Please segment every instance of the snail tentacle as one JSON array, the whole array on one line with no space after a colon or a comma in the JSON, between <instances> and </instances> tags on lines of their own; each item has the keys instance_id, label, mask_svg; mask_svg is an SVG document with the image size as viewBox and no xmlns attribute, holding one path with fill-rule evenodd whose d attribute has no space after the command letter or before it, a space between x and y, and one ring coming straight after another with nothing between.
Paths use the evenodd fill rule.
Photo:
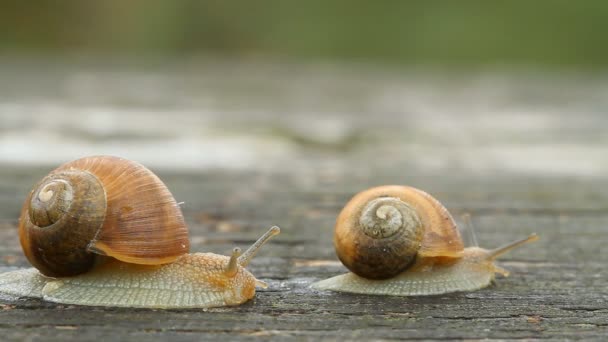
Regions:
<instances>
[{"instance_id":1,"label":"snail tentacle","mask_svg":"<svg viewBox=\"0 0 608 342\"><path fill-rule=\"evenodd\" d=\"M238 270L238 258L241 254L241 249L237 247L235 247L232 252L231 256L227 265L225 271L226 276L231 277L235 276L237 274Z\"/></svg>"}]
</instances>

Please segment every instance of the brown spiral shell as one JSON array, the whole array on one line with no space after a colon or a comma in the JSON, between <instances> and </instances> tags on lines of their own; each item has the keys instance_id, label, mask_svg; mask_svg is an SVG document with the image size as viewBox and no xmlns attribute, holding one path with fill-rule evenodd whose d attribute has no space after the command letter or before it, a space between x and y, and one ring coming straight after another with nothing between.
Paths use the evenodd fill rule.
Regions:
<instances>
[{"instance_id":1,"label":"brown spiral shell","mask_svg":"<svg viewBox=\"0 0 608 342\"><path fill-rule=\"evenodd\" d=\"M92 268L96 262L96 255L109 256L125 262L140 264L163 264L171 262L189 251L188 231L180 209L170 192L159 178L139 163L113 156L95 156L79 159L62 165L40 181L29 194L22 208L19 225L20 242L27 258L40 272L48 276L66 276L80 274Z\"/></svg>"},{"instance_id":2,"label":"brown spiral shell","mask_svg":"<svg viewBox=\"0 0 608 342\"><path fill-rule=\"evenodd\" d=\"M334 244L338 257L347 268L357 275L370 279L385 279L390 278L404 271L419 257L459 257L462 253L464 246L456 225L449 213L438 201L428 194L415 188L406 186L381 186L364 191L356 195L348 202L339 215L335 227Z\"/></svg>"}]
</instances>

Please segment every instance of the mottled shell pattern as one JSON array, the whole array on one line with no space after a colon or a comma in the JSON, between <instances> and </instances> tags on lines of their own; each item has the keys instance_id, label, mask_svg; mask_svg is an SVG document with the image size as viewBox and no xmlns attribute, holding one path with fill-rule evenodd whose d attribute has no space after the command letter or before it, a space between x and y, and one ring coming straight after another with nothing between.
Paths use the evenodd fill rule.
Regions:
<instances>
[{"instance_id":1,"label":"mottled shell pattern","mask_svg":"<svg viewBox=\"0 0 608 342\"><path fill-rule=\"evenodd\" d=\"M384 186L370 189L357 194L347 204L338 216L334 236L334 244L338 257L347 268L357 275L370 279L387 279L399 274L415 262L417 257L460 257L465 248L455 223L448 211L436 200L428 194L418 189L406 186Z\"/></svg>"}]
</instances>

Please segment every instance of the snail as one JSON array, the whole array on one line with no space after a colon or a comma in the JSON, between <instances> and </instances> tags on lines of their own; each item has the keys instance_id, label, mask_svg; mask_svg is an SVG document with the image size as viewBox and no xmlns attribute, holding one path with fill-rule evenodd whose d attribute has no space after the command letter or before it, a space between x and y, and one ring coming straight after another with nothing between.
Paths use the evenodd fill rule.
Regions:
<instances>
[{"instance_id":1,"label":"snail","mask_svg":"<svg viewBox=\"0 0 608 342\"><path fill-rule=\"evenodd\" d=\"M358 193L346 205L337 218L334 235L334 246L340 261L352 272L313 283L315 289L367 294L403 296L433 295L453 292L478 290L487 286L493 281L496 273L508 276L509 272L493 263L497 257L521 245L537 240L536 234L493 250L476 247L465 248L455 222L445 207L437 200L425 192L409 186L380 186Z\"/></svg>"},{"instance_id":2,"label":"snail","mask_svg":"<svg viewBox=\"0 0 608 342\"><path fill-rule=\"evenodd\" d=\"M188 231L180 208L166 186L156 175L139 163L113 156L95 156L80 159L64 164L42 179L29 194L22 208L19 223L19 237L23 252L34 268L9 272L0 275L0 293L23 297L36 297L57 303L100 306L164 308L201 308L236 305L243 303L254 297L256 286L267 287L265 283L257 279L245 268L261 246L281 230L274 226L242 254L239 248L234 248L230 257L209 253L189 253Z\"/></svg>"}]
</instances>

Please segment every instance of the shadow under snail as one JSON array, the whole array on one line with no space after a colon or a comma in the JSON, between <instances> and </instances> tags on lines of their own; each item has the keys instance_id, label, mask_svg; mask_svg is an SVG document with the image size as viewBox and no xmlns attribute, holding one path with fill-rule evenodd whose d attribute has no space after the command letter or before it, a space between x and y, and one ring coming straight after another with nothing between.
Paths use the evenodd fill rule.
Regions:
<instances>
[{"instance_id":1,"label":"shadow under snail","mask_svg":"<svg viewBox=\"0 0 608 342\"><path fill-rule=\"evenodd\" d=\"M404 296L434 295L453 292L478 290L489 285L497 273L507 276L509 272L493 263L497 257L521 245L537 240L536 234L493 250L476 247L465 248L455 222L445 207L426 192L407 186L380 186L358 193L346 205L337 218L334 235L334 246L339 259L351 272L314 283L312 287L317 289L366 294Z\"/></svg>"},{"instance_id":2,"label":"shadow under snail","mask_svg":"<svg viewBox=\"0 0 608 342\"><path fill-rule=\"evenodd\" d=\"M234 249L231 256L203 253L189 254L189 242L188 231L178 204L161 180L141 164L121 158L108 156L96 156L79 159L62 165L39 182L29 194L23 206L19 222L19 238L26 257L35 268L8 272L0 275L0 292L17 296L42 298L49 301L70 304L101 306L165 308L199 308L238 305L254 297L256 286L267 287L265 283L258 280L245 268L261 246L281 230L274 226L242 254L239 248Z\"/></svg>"}]
</instances>

